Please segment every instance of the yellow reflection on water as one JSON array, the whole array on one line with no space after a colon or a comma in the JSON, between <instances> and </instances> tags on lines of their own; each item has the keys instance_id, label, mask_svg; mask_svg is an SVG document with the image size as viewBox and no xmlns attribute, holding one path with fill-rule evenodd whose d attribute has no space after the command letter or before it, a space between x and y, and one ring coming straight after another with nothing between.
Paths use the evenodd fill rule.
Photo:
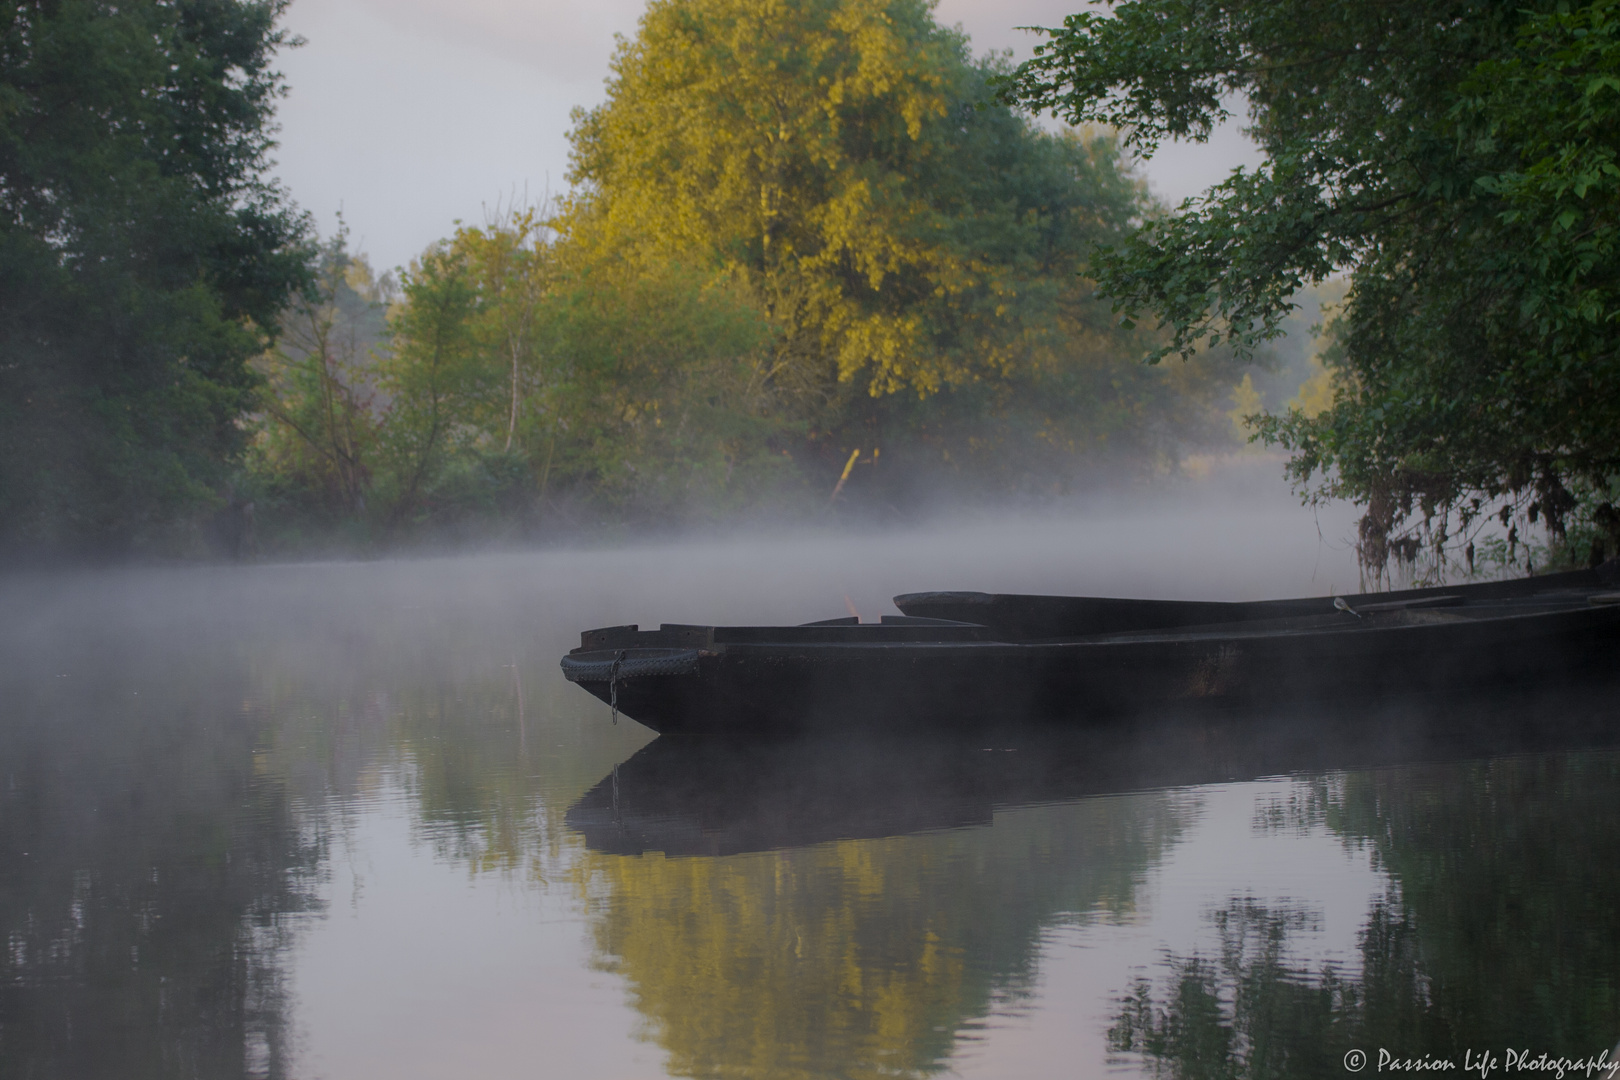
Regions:
<instances>
[{"instance_id":1,"label":"yellow reflection on water","mask_svg":"<svg viewBox=\"0 0 1620 1080\"><path fill-rule=\"evenodd\" d=\"M671 1074L695 1077L921 1077L943 1069L965 1024L1033 995L1041 934L1059 921L1132 919L1140 879L1180 836L1197 807L1188 796L1154 793L1000 812L992 826L877 839L841 840L790 850L718 857L619 856L591 853L584 866L598 965L623 977L645 1024L642 1035L665 1048Z\"/></svg>"}]
</instances>

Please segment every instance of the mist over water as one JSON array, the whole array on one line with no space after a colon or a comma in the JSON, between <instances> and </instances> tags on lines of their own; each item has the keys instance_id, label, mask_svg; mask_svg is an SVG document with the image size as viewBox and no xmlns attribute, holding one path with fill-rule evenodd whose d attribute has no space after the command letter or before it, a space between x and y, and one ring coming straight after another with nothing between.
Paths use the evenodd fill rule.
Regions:
<instances>
[{"instance_id":1,"label":"mist over water","mask_svg":"<svg viewBox=\"0 0 1620 1080\"><path fill-rule=\"evenodd\" d=\"M1234 724L1170 736L1149 723L1043 751L926 745L724 752L658 739L563 680L556 661L590 627L636 622L770 624L893 613L891 595L928 588L1234 600L1355 590L1350 510L1317 516L1275 483L1190 485L1056 515L968 517L948 528L770 533L595 548L369 562L112 570L0 579L0 1074L24 1076L571 1077L1080 1076L1182 1069L1173 1034L1203 1023L1250 1070L1244 1047L1271 1030L1297 1075L1341 1075L1344 1032L1388 1039L1520 1034L1557 1012L1571 1051L1613 1020L1620 939L1602 908L1613 891L1611 814L1620 765L1602 746L1460 743L1441 755L1317 737L1310 714L1281 719L1294 743ZM1544 710L1508 703L1514 728L1548 724ZM1462 902L1466 895L1518 898L1507 913ZM1605 721L1608 703L1574 702L1563 713ZM1431 719L1446 706L1428 701L1402 715Z\"/></svg>"}]
</instances>

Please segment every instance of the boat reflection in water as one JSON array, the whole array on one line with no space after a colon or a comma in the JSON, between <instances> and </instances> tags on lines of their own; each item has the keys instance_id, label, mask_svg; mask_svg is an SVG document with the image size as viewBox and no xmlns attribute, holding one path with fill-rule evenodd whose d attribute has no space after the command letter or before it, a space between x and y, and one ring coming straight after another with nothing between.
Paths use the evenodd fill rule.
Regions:
<instances>
[{"instance_id":1,"label":"boat reflection in water","mask_svg":"<svg viewBox=\"0 0 1620 1080\"><path fill-rule=\"evenodd\" d=\"M612 854L724 855L990 823L999 808L1302 773L1353 770L1620 745L1612 687L1606 679L1548 692L1521 692L1470 699L1428 697L1280 712L1166 713L1105 726L1066 731L1047 725L987 725L993 736L923 739L873 738L721 739L661 736L619 765L571 807L565 819L593 849Z\"/></svg>"},{"instance_id":2,"label":"boat reflection in water","mask_svg":"<svg viewBox=\"0 0 1620 1080\"><path fill-rule=\"evenodd\" d=\"M816 740L738 742L661 737L621 764L570 808L566 820L586 841L598 963L621 976L675 1076L923 1076L963 1067L963 1048L1049 992L1041 983L1055 931L1081 933L1095 965L1118 940L1130 959L1087 999L1056 988L1050 1006L1072 1016L1073 1047L1106 1039L1113 1062L1166 1076L1343 1076L1343 1054L1360 1045L1447 1057L1460 1046L1528 1047L1576 1056L1612 1045L1619 1010L1620 924L1610 909L1620 883L1614 814L1620 778L1614 687L1590 686L1469 701L1431 698L1272 715L1160 716L1082 733L1004 733L993 742ZM1224 783L1285 775L1289 781L1240 793L1238 831L1279 845L1307 832L1364 858L1379 890L1360 920L1358 954L1327 964L1295 953L1321 917L1304 867L1279 896L1242 886L1201 901L1208 952L1175 952L1152 911L1176 852L1197 836Z\"/></svg>"}]
</instances>

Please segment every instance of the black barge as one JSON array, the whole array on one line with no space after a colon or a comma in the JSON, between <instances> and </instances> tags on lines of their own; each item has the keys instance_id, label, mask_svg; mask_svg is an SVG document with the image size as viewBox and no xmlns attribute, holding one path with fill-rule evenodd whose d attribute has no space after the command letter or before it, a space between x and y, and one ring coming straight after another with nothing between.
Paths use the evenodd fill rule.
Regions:
<instances>
[{"instance_id":1,"label":"black barge","mask_svg":"<svg viewBox=\"0 0 1620 1080\"><path fill-rule=\"evenodd\" d=\"M623 714L661 733L797 735L824 732L968 731L1033 720L1082 725L1166 705L1257 705L1428 692L1470 694L1508 685L1585 680L1620 669L1620 560L1596 568L1517 580L1348 596L1229 603L937 592L896 596L901 615L864 624L852 617L789 627L665 625L654 631L632 625L590 630L562 661L564 675Z\"/></svg>"}]
</instances>

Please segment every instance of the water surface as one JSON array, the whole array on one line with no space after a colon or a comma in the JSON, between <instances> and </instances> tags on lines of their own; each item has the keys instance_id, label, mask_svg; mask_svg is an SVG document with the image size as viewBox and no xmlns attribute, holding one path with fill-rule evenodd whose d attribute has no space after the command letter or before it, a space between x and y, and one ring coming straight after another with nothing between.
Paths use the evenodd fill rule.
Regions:
<instances>
[{"instance_id":1,"label":"water surface","mask_svg":"<svg viewBox=\"0 0 1620 1080\"><path fill-rule=\"evenodd\" d=\"M1349 1048L1443 1057L1512 1046L1576 1056L1600 1053L1619 1036L1620 756L1609 750L1613 694L1558 687L1465 704L1432 699L1254 717L1140 718L1133 725L984 746L871 741L739 748L658 740L562 680L555 663L584 627L630 622L785 622L889 612L892 593L947 588L1240 599L1353 590L1351 558L1308 513L1200 505L867 538L829 536L355 564L107 571L0 581L0 1077L727 1077L1342 1076Z\"/></svg>"}]
</instances>

